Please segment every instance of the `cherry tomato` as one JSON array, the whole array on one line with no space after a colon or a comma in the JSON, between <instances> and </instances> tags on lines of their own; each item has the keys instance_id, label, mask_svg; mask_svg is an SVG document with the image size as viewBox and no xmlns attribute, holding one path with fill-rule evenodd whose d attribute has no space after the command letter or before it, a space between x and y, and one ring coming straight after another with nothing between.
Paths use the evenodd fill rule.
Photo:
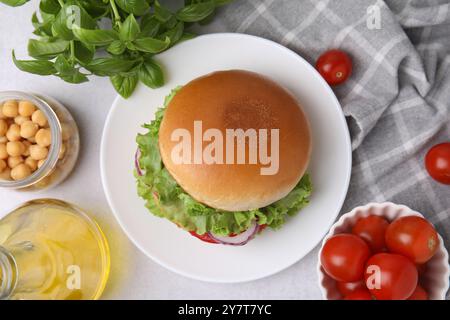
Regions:
<instances>
[{"instance_id":1,"label":"cherry tomato","mask_svg":"<svg viewBox=\"0 0 450 320\"><path fill-rule=\"evenodd\" d=\"M356 282L337 282L337 287L340 293L344 296L349 295L349 294L362 289L367 289L365 284L364 281L358 281Z\"/></svg>"},{"instance_id":2,"label":"cherry tomato","mask_svg":"<svg viewBox=\"0 0 450 320\"><path fill-rule=\"evenodd\" d=\"M366 284L371 294L378 300L404 300L410 297L413 293L418 283L418 273L415 265L407 258L401 255L389 253L378 253L369 259L366 266L365 277Z\"/></svg>"},{"instance_id":3,"label":"cherry tomato","mask_svg":"<svg viewBox=\"0 0 450 320\"><path fill-rule=\"evenodd\" d=\"M316 63L316 68L324 79L331 85L337 85L345 82L350 75L352 71L352 62L348 54L341 50L335 49L327 51L320 56Z\"/></svg>"},{"instance_id":4,"label":"cherry tomato","mask_svg":"<svg viewBox=\"0 0 450 320\"><path fill-rule=\"evenodd\" d=\"M449 142L436 145L430 149L426 155L425 160L425 166L430 176L437 181L444 184L450 185L450 142Z\"/></svg>"},{"instance_id":5,"label":"cherry tomato","mask_svg":"<svg viewBox=\"0 0 450 320\"><path fill-rule=\"evenodd\" d=\"M360 289L348 294L344 297L344 300L374 300L374 297L373 297L368 289Z\"/></svg>"},{"instance_id":6,"label":"cherry tomato","mask_svg":"<svg viewBox=\"0 0 450 320\"><path fill-rule=\"evenodd\" d=\"M197 234L195 231L189 231L190 234L195 237L205 242L216 244L219 243L216 240L211 237L210 237L208 233L206 233L202 235Z\"/></svg>"},{"instance_id":7,"label":"cherry tomato","mask_svg":"<svg viewBox=\"0 0 450 320\"><path fill-rule=\"evenodd\" d=\"M417 286L413 293L407 300L428 300L428 295L426 291L419 285L417 285Z\"/></svg>"},{"instance_id":8,"label":"cherry tomato","mask_svg":"<svg viewBox=\"0 0 450 320\"><path fill-rule=\"evenodd\" d=\"M439 244L438 236L433 226L428 221L423 218L415 216L408 216L397 219L390 224L386 231L386 244L390 252L401 254L409 258L417 264L422 264L428 261L435 253Z\"/></svg>"},{"instance_id":9,"label":"cherry tomato","mask_svg":"<svg viewBox=\"0 0 450 320\"><path fill-rule=\"evenodd\" d=\"M385 251L385 232L389 224L387 220L379 216L374 215L370 215L366 217L359 219L356 223L352 229L352 233L360 237L367 242L372 252L376 253Z\"/></svg>"},{"instance_id":10,"label":"cherry tomato","mask_svg":"<svg viewBox=\"0 0 450 320\"><path fill-rule=\"evenodd\" d=\"M338 234L330 238L329 238L323 247L320 258L322 266L327 274L335 280L346 282L353 282L361 280L363 277L365 264L370 255L370 250L367 244L360 238L352 234Z\"/></svg>"}]
</instances>

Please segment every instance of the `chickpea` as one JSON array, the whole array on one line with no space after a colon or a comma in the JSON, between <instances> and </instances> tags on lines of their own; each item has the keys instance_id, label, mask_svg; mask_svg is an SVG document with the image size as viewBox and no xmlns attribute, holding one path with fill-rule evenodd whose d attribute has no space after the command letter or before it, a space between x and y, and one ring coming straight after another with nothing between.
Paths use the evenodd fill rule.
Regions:
<instances>
[{"instance_id":1,"label":"chickpea","mask_svg":"<svg viewBox=\"0 0 450 320\"><path fill-rule=\"evenodd\" d=\"M18 165L11 170L11 176L13 179L14 180L21 180L31 175L31 170L26 164L22 163Z\"/></svg>"},{"instance_id":2,"label":"chickpea","mask_svg":"<svg viewBox=\"0 0 450 320\"><path fill-rule=\"evenodd\" d=\"M51 133L50 129L39 129L35 136L36 142L39 146L46 147L50 146L51 144Z\"/></svg>"},{"instance_id":3,"label":"chickpea","mask_svg":"<svg viewBox=\"0 0 450 320\"><path fill-rule=\"evenodd\" d=\"M7 167L3 170L4 171L0 173L0 180L11 180L11 169Z\"/></svg>"},{"instance_id":4,"label":"chickpea","mask_svg":"<svg viewBox=\"0 0 450 320\"><path fill-rule=\"evenodd\" d=\"M7 152L10 156L20 156L25 151L25 147L22 142L18 141L12 141L8 142L6 146Z\"/></svg>"},{"instance_id":5,"label":"chickpea","mask_svg":"<svg viewBox=\"0 0 450 320\"><path fill-rule=\"evenodd\" d=\"M23 158L20 156L12 156L7 159L8 166L12 169L16 167L16 166L22 163L23 163Z\"/></svg>"},{"instance_id":6,"label":"chickpea","mask_svg":"<svg viewBox=\"0 0 450 320\"><path fill-rule=\"evenodd\" d=\"M63 143L60 150L58 157L59 160L63 159L65 155L66 151L66 145Z\"/></svg>"},{"instance_id":7,"label":"chickpea","mask_svg":"<svg viewBox=\"0 0 450 320\"><path fill-rule=\"evenodd\" d=\"M22 137L28 139L26 138L34 137L39 128L38 124L35 123L31 121L25 121L20 127L20 134Z\"/></svg>"},{"instance_id":8,"label":"chickpea","mask_svg":"<svg viewBox=\"0 0 450 320\"><path fill-rule=\"evenodd\" d=\"M0 144L5 144L9 141L8 140L6 136L0 136Z\"/></svg>"},{"instance_id":9,"label":"chickpea","mask_svg":"<svg viewBox=\"0 0 450 320\"><path fill-rule=\"evenodd\" d=\"M3 109L3 104L0 104L0 119L6 119L7 117L3 114L2 107Z\"/></svg>"},{"instance_id":10,"label":"chickpea","mask_svg":"<svg viewBox=\"0 0 450 320\"><path fill-rule=\"evenodd\" d=\"M11 118L13 118L17 116L18 114L18 105L17 101L13 100L9 100L9 101L4 102L2 110L4 116Z\"/></svg>"},{"instance_id":11,"label":"chickpea","mask_svg":"<svg viewBox=\"0 0 450 320\"><path fill-rule=\"evenodd\" d=\"M8 158L7 147L6 149L6 144L2 144L4 143L0 144L0 159L6 159Z\"/></svg>"},{"instance_id":12,"label":"chickpea","mask_svg":"<svg viewBox=\"0 0 450 320\"><path fill-rule=\"evenodd\" d=\"M31 143L32 144L36 144L36 140L34 135L33 137L28 138L27 141Z\"/></svg>"},{"instance_id":13,"label":"chickpea","mask_svg":"<svg viewBox=\"0 0 450 320\"><path fill-rule=\"evenodd\" d=\"M33 122L37 124L41 127L45 127L47 124L47 118L46 118L44 113L40 110L36 110L32 115L31 119L32 119Z\"/></svg>"},{"instance_id":14,"label":"chickpea","mask_svg":"<svg viewBox=\"0 0 450 320\"><path fill-rule=\"evenodd\" d=\"M64 123L61 126L62 137L63 141L65 141L69 140L72 134L70 126Z\"/></svg>"},{"instance_id":15,"label":"chickpea","mask_svg":"<svg viewBox=\"0 0 450 320\"><path fill-rule=\"evenodd\" d=\"M2 119L0 119L0 136L5 136L7 131L8 131L8 125L6 121Z\"/></svg>"},{"instance_id":16,"label":"chickpea","mask_svg":"<svg viewBox=\"0 0 450 320\"><path fill-rule=\"evenodd\" d=\"M32 171L35 171L38 167L38 162L30 157L27 157L24 162Z\"/></svg>"},{"instance_id":17,"label":"chickpea","mask_svg":"<svg viewBox=\"0 0 450 320\"><path fill-rule=\"evenodd\" d=\"M46 158L48 154L48 149L44 147L42 147L38 145L31 145L30 148L30 156L35 160L41 160Z\"/></svg>"},{"instance_id":18,"label":"chickpea","mask_svg":"<svg viewBox=\"0 0 450 320\"><path fill-rule=\"evenodd\" d=\"M37 167L39 168L45 163L45 159L41 159L43 160L39 160L37 163Z\"/></svg>"},{"instance_id":19,"label":"chickpea","mask_svg":"<svg viewBox=\"0 0 450 320\"><path fill-rule=\"evenodd\" d=\"M28 157L30 155L29 148L31 146L31 142L27 141L29 140L26 140L22 141L22 143L23 144L25 148L22 154L24 156Z\"/></svg>"},{"instance_id":20,"label":"chickpea","mask_svg":"<svg viewBox=\"0 0 450 320\"><path fill-rule=\"evenodd\" d=\"M18 141L21 139L20 132L20 126L16 124L11 124L6 134L6 138L7 137L9 141Z\"/></svg>"},{"instance_id":21,"label":"chickpea","mask_svg":"<svg viewBox=\"0 0 450 320\"><path fill-rule=\"evenodd\" d=\"M20 115L25 117L29 117L34 113L36 109L35 105L32 102L24 100L22 101L20 101L18 107L18 111Z\"/></svg>"},{"instance_id":22,"label":"chickpea","mask_svg":"<svg viewBox=\"0 0 450 320\"><path fill-rule=\"evenodd\" d=\"M7 165L5 161L4 160L0 160L0 173L2 173L5 168L6 170Z\"/></svg>"},{"instance_id":23,"label":"chickpea","mask_svg":"<svg viewBox=\"0 0 450 320\"><path fill-rule=\"evenodd\" d=\"M31 118L29 117L27 117L19 115L20 116L18 116L14 118L14 122L20 126L21 125L25 122L27 121L31 121Z\"/></svg>"}]
</instances>

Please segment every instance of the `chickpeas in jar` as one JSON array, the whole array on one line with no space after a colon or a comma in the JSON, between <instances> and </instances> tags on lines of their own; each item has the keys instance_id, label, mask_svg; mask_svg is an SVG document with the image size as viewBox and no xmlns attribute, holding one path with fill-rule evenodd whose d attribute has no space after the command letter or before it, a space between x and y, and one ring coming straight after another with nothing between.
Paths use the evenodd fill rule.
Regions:
<instances>
[{"instance_id":1,"label":"chickpeas in jar","mask_svg":"<svg viewBox=\"0 0 450 320\"><path fill-rule=\"evenodd\" d=\"M0 92L0 187L12 189L29 190L43 189L55 186L67 177L72 170L78 157L79 147L79 138L78 129L74 120L66 108L59 102L49 97L14 91Z\"/></svg>"}]
</instances>

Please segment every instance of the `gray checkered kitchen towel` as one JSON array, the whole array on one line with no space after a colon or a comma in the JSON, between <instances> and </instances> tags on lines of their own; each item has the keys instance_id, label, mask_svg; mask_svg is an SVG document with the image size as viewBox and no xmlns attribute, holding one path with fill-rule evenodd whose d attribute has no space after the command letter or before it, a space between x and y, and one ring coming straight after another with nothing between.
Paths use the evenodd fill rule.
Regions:
<instances>
[{"instance_id":1,"label":"gray checkered kitchen towel","mask_svg":"<svg viewBox=\"0 0 450 320\"><path fill-rule=\"evenodd\" d=\"M356 206L374 201L378 202L389 201L407 205L422 213L434 223L450 249L450 187L437 183L429 177L424 167L424 154L434 144L450 140L450 0L320 0L236 0L225 8L211 25L202 28L202 32L217 32L222 31L248 33L274 40L294 50L313 64L321 53L330 48L341 48L351 54L354 64L354 72L350 80L334 89L346 115L352 138L354 164L350 188L343 210L345 212ZM380 21L374 20L378 10L380 14Z\"/></svg>"}]
</instances>

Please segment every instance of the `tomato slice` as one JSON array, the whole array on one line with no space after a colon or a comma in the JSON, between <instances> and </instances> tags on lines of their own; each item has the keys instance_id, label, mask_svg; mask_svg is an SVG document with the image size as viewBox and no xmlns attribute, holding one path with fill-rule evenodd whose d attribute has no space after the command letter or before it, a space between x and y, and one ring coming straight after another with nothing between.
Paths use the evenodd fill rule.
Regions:
<instances>
[{"instance_id":1,"label":"tomato slice","mask_svg":"<svg viewBox=\"0 0 450 320\"><path fill-rule=\"evenodd\" d=\"M194 231L189 231L190 234L195 237L205 242L216 244L218 244L220 243L210 236L208 232L202 235L200 235ZM259 232L263 231L267 226L267 224L264 224L259 226ZM233 233L228 236L230 237L234 237L238 235Z\"/></svg>"},{"instance_id":2,"label":"tomato slice","mask_svg":"<svg viewBox=\"0 0 450 320\"><path fill-rule=\"evenodd\" d=\"M218 242L214 239L207 233L200 235L194 231L189 231L190 234L195 237L205 242L210 243L217 244L220 242Z\"/></svg>"}]
</instances>

